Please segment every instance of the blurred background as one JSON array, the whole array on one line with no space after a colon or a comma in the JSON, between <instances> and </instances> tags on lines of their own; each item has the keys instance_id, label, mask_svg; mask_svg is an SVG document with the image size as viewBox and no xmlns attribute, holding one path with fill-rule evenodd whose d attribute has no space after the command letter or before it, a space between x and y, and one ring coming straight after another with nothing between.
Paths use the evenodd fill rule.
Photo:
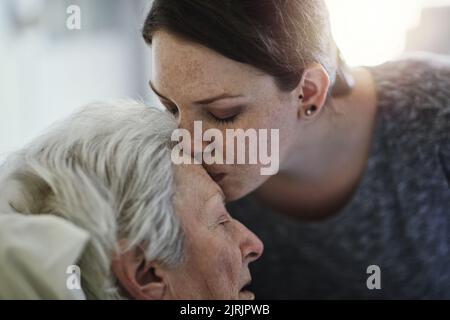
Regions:
<instances>
[{"instance_id":1,"label":"blurred background","mask_svg":"<svg viewBox=\"0 0 450 320\"><path fill-rule=\"evenodd\" d=\"M140 29L151 4L151 0L1 0L0 5L0 161L8 154L32 139L51 123L70 113L77 107L95 100L110 98L129 97L142 100L149 104L159 103L148 87L150 68L151 50L145 44L140 35ZM450 55L450 0L326 0L330 13L334 37L349 65L376 65L396 58L405 53L413 51L427 51ZM80 28L71 29L67 27L67 20L73 13L73 4L80 9Z\"/></svg>"}]
</instances>

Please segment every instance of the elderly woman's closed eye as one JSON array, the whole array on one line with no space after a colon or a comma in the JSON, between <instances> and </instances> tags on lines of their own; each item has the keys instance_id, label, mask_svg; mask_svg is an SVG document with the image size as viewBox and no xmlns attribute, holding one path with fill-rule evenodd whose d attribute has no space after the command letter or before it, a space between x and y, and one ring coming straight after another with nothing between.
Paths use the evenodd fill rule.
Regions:
<instances>
[{"instance_id":1,"label":"elderly woman's closed eye","mask_svg":"<svg viewBox=\"0 0 450 320\"><path fill-rule=\"evenodd\" d=\"M129 298L136 299L254 299L253 293L245 289L251 280L248 264L259 258L263 250L262 242L244 226L230 216L225 207L223 193L200 165L172 165L170 135L176 127L176 121L167 113L130 101L119 101L88 106L55 127L21 151L11 156L2 168L1 188L13 187L19 192L9 193L3 201L14 214L51 214L62 218L89 233L89 240L76 264L80 267L82 289L88 298L101 299Z\"/></svg>"}]
</instances>

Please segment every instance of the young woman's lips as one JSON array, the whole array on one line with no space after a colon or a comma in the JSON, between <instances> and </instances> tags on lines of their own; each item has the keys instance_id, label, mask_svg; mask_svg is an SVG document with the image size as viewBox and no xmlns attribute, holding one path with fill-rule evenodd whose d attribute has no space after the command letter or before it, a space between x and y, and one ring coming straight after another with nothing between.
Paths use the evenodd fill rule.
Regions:
<instances>
[{"instance_id":1,"label":"young woman's lips","mask_svg":"<svg viewBox=\"0 0 450 320\"><path fill-rule=\"evenodd\" d=\"M227 174L223 173L219 173L215 174L211 174L212 179L217 183L221 182L225 176Z\"/></svg>"}]
</instances>

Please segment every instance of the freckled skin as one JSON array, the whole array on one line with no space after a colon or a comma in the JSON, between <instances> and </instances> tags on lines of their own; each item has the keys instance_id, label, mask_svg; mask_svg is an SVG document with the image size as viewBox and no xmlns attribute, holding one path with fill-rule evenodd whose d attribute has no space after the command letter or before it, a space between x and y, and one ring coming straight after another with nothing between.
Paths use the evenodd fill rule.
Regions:
<instances>
[{"instance_id":1,"label":"freckled skin","mask_svg":"<svg viewBox=\"0 0 450 320\"><path fill-rule=\"evenodd\" d=\"M165 277L168 287L164 298L169 299L250 299L254 296L246 292L240 292L243 286L251 279L248 264L259 258L263 250L263 246L261 242L255 235L236 220L229 216L224 206L223 199L219 188L200 165L176 165L177 193L175 199L175 206L177 213L180 217L185 235L186 254L183 263L173 270L165 271ZM195 188L192 187L192 181L195 181Z\"/></svg>"},{"instance_id":2,"label":"freckled skin","mask_svg":"<svg viewBox=\"0 0 450 320\"><path fill-rule=\"evenodd\" d=\"M180 127L188 130L193 134L194 120L203 120L203 131L212 128L218 128L226 136L225 129L245 129L249 128L260 129L278 129L280 134L279 145L280 164L295 141L291 138L297 135L298 96L293 92L284 92L279 90L273 77L264 73L249 65L238 63L224 57L213 51L182 39L163 31L157 31L153 38L153 64L151 80L155 88L175 105L179 112L178 117ZM252 191L269 177L259 174L262 166L259 162L257 165L241 164L231 164L205 166L208 171L226 173L226 177L219 184L226 196L228 201L232 201ZM245 112L233 122L225 125L217 123L206 117L200 106L191 105L200 97L217 95L223 93L233 93L245 95ZM268 152L271 150L269 133L269 139Z\"/></svg>"}]
</instances>

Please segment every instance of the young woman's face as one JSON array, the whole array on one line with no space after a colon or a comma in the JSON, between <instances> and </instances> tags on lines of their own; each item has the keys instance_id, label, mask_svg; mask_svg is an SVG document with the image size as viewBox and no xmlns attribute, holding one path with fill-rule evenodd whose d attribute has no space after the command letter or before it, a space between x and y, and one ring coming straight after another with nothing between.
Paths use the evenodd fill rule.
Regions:
<instances>
[{"instance_id":1,"label":"young woman's face","mask_svg":"<svg viewBox=\"0 0 450 320\"><path fill-rule=\"evenodd\" d=\"M212 128L219 129L225 138L225 129L259 129L267 129L268 145L267 149L270 156L271 146L270 129L279 129L279 153L271 156L278 157L281 166L293 142L297 130L299 101L297 93L281 91L277 86L273 77L264 73L249 65L237 62L198 44L185 40L166 31L157 31L153 38L153 48L151 85L165 107L178 118L180 128L187 129L194 138L194 121L202 120L202 131ZM260 186L269 176L261 175L260 168L269 166L260 163L258 155L256 164L238 164L236 159L230 164L219 164L205 165L206 170L222 188L228 201L238 199ZM231 142L236 143L227 139L223 146L224 158ZM247 155L248 141L245 146ZM210 143L206 142L203 147Z\"/></svg>"}]
</instances>

